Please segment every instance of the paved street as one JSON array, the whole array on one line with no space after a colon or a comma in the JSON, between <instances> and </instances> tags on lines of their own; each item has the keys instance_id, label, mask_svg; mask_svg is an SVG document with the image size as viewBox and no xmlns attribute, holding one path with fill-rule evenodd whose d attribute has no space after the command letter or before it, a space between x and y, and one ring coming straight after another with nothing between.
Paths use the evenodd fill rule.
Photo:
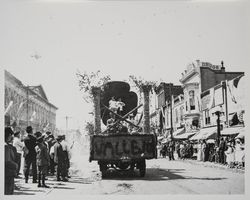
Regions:
<instances>
[{"instance_id":1,"label":"paved street","mask_svg":"<svg viewBox=\"0 0 250 200\"><path fill-rule=\"evenodd\" d=\"M72 177L69 182L59 182L55 181L55 177L49 177L48 184L51 188L47 189L41 188L37 188L37 185L31 183L25 184L23 179L19 179L16 181L17 185L20 189L15 191L16 195L65 195L84 195L105 194L109 195L116 194L200 194L244 194L244 173L240 171L232 170L209 163L197 163L197 161L170 161L161 158L152 160L147 160L147 172L144 178L139 177L138 171L120 173L113 171L109 173L108 177L103 180L101 179L99 170L96 162L88 163L88 156L82 156L80 160L77 164L72 166L74 171Z\"/></svg>"}]
</instances>

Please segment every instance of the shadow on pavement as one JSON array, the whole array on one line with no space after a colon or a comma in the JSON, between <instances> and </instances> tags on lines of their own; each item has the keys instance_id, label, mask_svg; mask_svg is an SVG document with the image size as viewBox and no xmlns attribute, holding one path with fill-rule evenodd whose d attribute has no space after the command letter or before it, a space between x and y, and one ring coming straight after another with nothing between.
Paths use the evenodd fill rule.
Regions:
<instances>
[{"instance_id":1,"label":"shadow on pavement","mask_svg":"<svg viewBox=\"0 0 250 200\"><path fill-rule=\"evenodd\" d=\"M37 194L37 192L45 193L47 191L36 189L38 190L31 189L27 187L23 187L19 185L18 188L15 189L14 194L15 195L33 195Z\"/></svg>"},{"instance_id":2,"label":"shadow on pavement","mask_svg":"<svg viewBox=\"0 0 250 200\"><path fill-rule=\"evenodd\" d=\"M54 186L51 188L56 189L74 189L76 188L61 186L63 187L58 186Z\"/></svg>"},{"instance_id":3,"label":"shadow on pavement","mask_svg":"<svg viewBox=\"0 0 250 200\"><path fill-rule=\"evenodd\" d=\"M68 182L70 183L85 184L92 184L94 181L89 178L74 177L73 177L71 178L70 178Z\"/></svg>"},{"instance_id":4,"label":"shadow on pavement","mask_svg":"<svg viewBox=\"0 0 250 200\"><path fill-rule=\"evenodd\" d=\"M152 168L148 168L150 169L146 169L146 173L145 177L140 177L139 172L139 170L131 171L120 172L118 171L108 171L104 179L105 180L111 179L112 180L140 180L138 179L149 181L158 181L175 180L179 179L194 180L222 180L227 178L219 177L210 178L206 177L199 177L183 176L180 174L185 172L185 169L166 169Z\"/></svg>"}]
</instances>

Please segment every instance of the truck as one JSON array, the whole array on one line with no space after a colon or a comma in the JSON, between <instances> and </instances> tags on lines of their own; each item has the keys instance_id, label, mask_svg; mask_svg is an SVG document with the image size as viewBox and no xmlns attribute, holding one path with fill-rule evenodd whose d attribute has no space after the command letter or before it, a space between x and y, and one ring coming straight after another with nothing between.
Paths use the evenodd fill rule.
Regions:
<instances>
[{"instance_id":1,"label":"truck","mask_svg":"<svg viewBox=\"0 0 250 200\"><path fill-rule=\"evenodd\" d=\"M135 92L130 91L130 86L128 83L120 81L113 81L105 84L100 91L100 100L97 106L101 109L94 109L101 112L94 115L99 116L102 123L106 125L107 129L103 131L100 130L95 132L90 138L90 154L89 161L98 161L99 167L102 177L106 177L110 168L121 171L138 169L140 177L144 177L146 173L146 160L157 158L157 139L154 133L152 133L139 125L142 118L139 119L139 123L136 124L127 118L135 119L138 113L138 108L144 105L138 105L138 98ZM123 105L123 108L117 110L110 108L110 103L111 99L118 101L122 101ZM141 116L144 115L150 114L147 112L143 112ZM144 120L143 126L147 125L149 128L149 121L146 125ZM108 124L111 118L113 119L112 124ZM97 122L95 121L95 127Z\"/></svg>"}]
</instances>

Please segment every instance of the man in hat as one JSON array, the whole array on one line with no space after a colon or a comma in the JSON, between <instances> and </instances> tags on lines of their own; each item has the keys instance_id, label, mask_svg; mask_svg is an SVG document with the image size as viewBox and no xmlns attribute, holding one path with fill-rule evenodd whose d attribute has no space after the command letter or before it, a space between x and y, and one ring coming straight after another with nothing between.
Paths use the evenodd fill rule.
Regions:
<instances>
[{"instance_id":1,"label":"man in hat","mask_svg":"<svg viewBox=\"0 0 250 200\"><path fill-rule=\"evenodd\" d=\"M64 162L64 153L62 147L62 145L60 143L62 139L61 135L56 137L56 142L54 146L54 162L56 166L57 176L57 181L67 181L66 176L66 172L64 166L63 168ZM62 176L62 180L61 178Z\"/></svg>"},{"instance_id":2,"label":"man in hat","mask_svg":"<svg viewBox=\"0 0 250 200\"><path fill-rule=\"evenodd\" d=\"M56 141L53 135L51 134L49 137L48 141L49 147L50 163L49 170L50 168L50 174L53 175L54 175L55 171L54 155L54 146L56 142Z\"/></svg>"},{"instance_id":3,"label":"man in hat","mask_svg":"<svg viewBox=\"0 0 250 200\"><path fill-rule=\"evenodd\" d=\"M24 142L25 146L28 150L28 153L25 155L24 160L24 169L25 183L28 183L29 173L30 167L32 164L32 169L33 183L37 183L37 174L36 157L36 153L35 149L36 143L36 138L33 134L33 130L31 126L29 126L26 128L26 132L29 134L25 137Z\"/></svg>"},{"instance_id":4,"label":"man in hat","mask_svg":"<svg viewBox=\"0 0 250 200\"><path fill-rule=\"evenodd\" d=\"M16 159L18 166L17 172L17 176L16 178L20 177L18 176L20 171L21 163L21 158L23 147L24 146L23 142L21 142L20 134L19 130L18 132L14 133L13 145L16 149L17 150Z\"/></svg>"},{"instance_id":5,"label":"man in hat","mask_svg":"<svg viewBox=\"0 0 250 200\"><path fill-rule=\"evenodd\" d=\"M45 177L47 173L48 168L50 160L49 158L49 154L47 148L44 143L44 135L43 135L37 138L37 146L35 147L36 153L36 160L38 168L38 187L43 187L48 188L50 187L45 184ZM41 183L42 180L42 185Z\"/></svg>"},{"instance_id":6,"label":"man in hat","mask_svg":"<svg viewBox=\"0 0 250 200\"><path fill-rule=\"evenodd\" d=\"M4 145L5 151L5 179L4 194L6 195L10 195L14 193L14 177L16 176L16 172L18 167L18 165L15 161L15 153L11 144L11 143L13 140L13 135L14 133L10 127L6 127L5 130L5 147Z\"/></svg>"},{"instance_id":7,"label":"man in hat","mask_svg":"<svg viewBox=\"0 0 250 200\"><path fill-rule=\"evenodd\" d=\"M45 138L44 139L49 153L50 155L51 149L55 143L56 141L54 140L54 136L50 133L52 132L46 132ZM50 156L50 165L48 171L50 174L50 175L54 175L55 170L54 167L54 161Z\"/></svg>"}]
</instances>

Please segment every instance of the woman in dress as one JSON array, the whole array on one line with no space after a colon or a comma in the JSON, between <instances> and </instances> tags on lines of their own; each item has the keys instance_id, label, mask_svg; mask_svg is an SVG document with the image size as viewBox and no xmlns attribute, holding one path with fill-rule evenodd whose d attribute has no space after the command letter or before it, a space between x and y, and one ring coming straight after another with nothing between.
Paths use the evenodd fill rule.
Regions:
<instances>
[{"instance_id":1,"label":"woman in dress","mask_svg":"<svg viewBox=\"0 0 250 200\"><path fill-rule=\"evenodd\" d=\"M229 167L232 168L234 164L234 159L235 161L234 156L234 148L232 142L230 142L229 144L228 142L227 149L225 152L226 156L226 162Z\"/></svg>"}]
</instances>

